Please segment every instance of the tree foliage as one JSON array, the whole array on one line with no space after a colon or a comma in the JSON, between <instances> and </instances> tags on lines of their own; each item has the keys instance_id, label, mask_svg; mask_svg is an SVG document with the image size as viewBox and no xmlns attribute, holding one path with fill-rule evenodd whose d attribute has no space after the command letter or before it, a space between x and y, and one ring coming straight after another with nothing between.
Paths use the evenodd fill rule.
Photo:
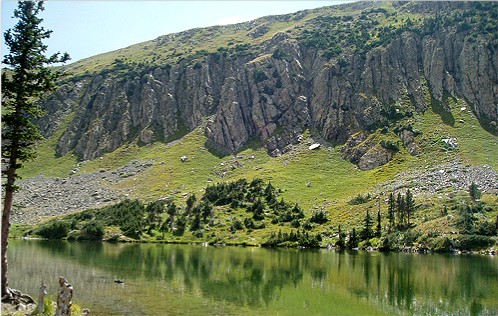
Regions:
<instances>
[{"instance_id":1,"label":"tree foliage","mask_svg":"<svg viewBox=\"0 0 498 316\"><path fill-rule=\"evenodd\" d=\"M469 187L469 194L471 198L474 203L481 198L482 193L481 192L476 184L477 183L472 182L472 183Z\"/></svg>"},{"instance_id":2,"label":"tree foliage","mask_svg":"<svg viewBox=\"0 0 498 316\"><path fill-rule=\"evenodd\" d=\"M54 90L56 79L60 74L46 67L52 64L66 61L70 58L68 54L55 54L49 57L44 56L48 46L42 42L50 37L51 31L44 29L41 25L42 19L37 16L44 10L43 1L19 1L18 6L14 13L14 18L18 19L18 23L4 33L4 39L9 52L3 59L3 63L9 69L2 71L2 160L6 162L7 167L2 169L2 176L6 177L5 185L4 206L2 217L2 296L6 295L10 297L7 281L7 256L8 238L10 230L10 215L13 203L13 195L17 188L15 184L18 169L26 162L35 157L35 145L42 137L37 126L34 124L34 120L42 115L43 111L39 107L37 101L46 93Z\"/></svg>"},{"instance_id":3,"label":"tree foliage","mask_svg":"<svg viewBox=\"0 0 498 316\"><path fill-rule=\"evenodd\" d=\"M360 234L361 239L363 240L367 240L373 237L374 235L373 229L372 228L373 222L372 218L369 213L369 211L367 208L366 214L364 220L364 224L363 229Z\"/></svg>"}]
</instances>

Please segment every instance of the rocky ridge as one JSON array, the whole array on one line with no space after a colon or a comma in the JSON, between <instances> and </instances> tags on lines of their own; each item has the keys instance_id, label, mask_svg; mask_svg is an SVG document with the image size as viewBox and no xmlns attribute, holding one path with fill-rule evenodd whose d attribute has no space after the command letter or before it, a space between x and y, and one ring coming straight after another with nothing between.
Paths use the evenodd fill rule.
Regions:
<instances>
[{"instance_id":1,"label":"rocky ridge","mask_svg":"<svg viewBox=\"0 0 498 316\"><path fill-rule=\"evenodd\" d=\"M317 39L308 33L277 32L257 47L246 44L223 47L212 53L199 53L201 57L190 61L186 58L174 64L155 64L138 70L119 58L110 68L95 75L87 75L69 80L53 95L46 100L48 113L42 124L47 137L60 126L62 116L73 113L67 129L58 142L57 154L64 155L72 151L83 160L94 159L130 141L147 144L157 141L170 141L200 126L206 117L211 117L204 131L212 145L234 154L252 139L259 139L271 155L277 156L294 144L305 129L311 128L330 143L344 143L357 133L374 129L416 112L423 112L429 107L428 94L437 102L442 102L448 93L467 100L474 113L492 132L496 132L498 88L498 57L497 40L469 23L465 18L440 22L429 18L417 28L408 26L390 34L383 43L361 48L344 48L334 57L327 56L325 44L310 42ZM362 17L354 16L345 21L324 15L310 20L304 25L326 32L328 19L350 28L366 28L384 12L375 8L380 4L370 3L361 11ZM388 162L394 154L373 143L355 159L362 169L371 169ZM482 7L470 4L432 3L394 5L399 12L433 12L441 5L450 13L460 9L484 12ZM251 40L268 34L272 20L268 19L259 27L256 22L238 25ZM170 36L154 43L159 46L178 39ZM192 40L199 31L193 30L182 35ZM498 11L496 4L487 4L492 15ZM291 16L283 16L280 21L290 20ZM411 136L403 134L403 141Z\"/></svg>"}]
</instances>

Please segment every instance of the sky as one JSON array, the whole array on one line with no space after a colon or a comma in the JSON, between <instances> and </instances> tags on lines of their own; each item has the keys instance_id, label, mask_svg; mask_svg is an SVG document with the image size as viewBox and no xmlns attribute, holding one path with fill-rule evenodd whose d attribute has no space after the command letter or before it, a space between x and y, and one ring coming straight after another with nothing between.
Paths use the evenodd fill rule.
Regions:
<instances>
[{"instance_id":1,"label":"sky","mask_svg":"<svg viewBox=\"0 0 498 316\"><path fill-rule=\"evenodd\" d=\"M312 1L292 0L288 1L278 0L257 1L253 0L232 1L228 0L220 1L201 0L179 1L149 1L137 0L133 1L111 0L104 1L86 0L50 0L45 2L45 11L40 15L44 20L42 24L44 28L53 31L50 38L44 42L48 47L47 55L57 52L68 52L71 57L70 63L88 57L126 47L138 43L154 39L162 35L179 32L193 28L235 23L247 21L263 16L290 13L301 10L339 4L347 1L330 0ZM2 57L8 53L3 42L3 33L18 22L12 18L14 10L17 6L17 2L12 0L1 0L2 48L1 46Z\"/></svg>"}]
</instances>

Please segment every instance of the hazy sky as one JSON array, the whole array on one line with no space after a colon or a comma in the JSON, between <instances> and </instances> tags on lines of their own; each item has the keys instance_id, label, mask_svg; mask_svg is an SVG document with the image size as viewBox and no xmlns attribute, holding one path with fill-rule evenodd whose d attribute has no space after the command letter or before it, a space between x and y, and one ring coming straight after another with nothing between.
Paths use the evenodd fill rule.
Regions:
<instances>
[{"instance_id":1,"label":"hazy sky","mask_svg":"<svg viewBox=\"0 0 498 316\"><path fill-rule=\"evenodd\" d=\"M208 0L188 1L126 1L116 0L100 1L50 0L45 2L45 10L40 16L45 19L42 23L45 28L53 31L50 39L45 41L49 48L49 53L60 51L70 53L73 62L83 58L125 47L141 42L154 39L158 36L194 28L223 24L228 24L246 21L263 16L295 12L300 10L338 4L346 1L329 0L325 1L280 1L212 1ZM2 58L6 53L3 41L3 34L5 30L12 27L17 21L12 18L14 10L17 6L17 2L10 0L1 0L2 18Z\"/></svg>"}]
</instances>

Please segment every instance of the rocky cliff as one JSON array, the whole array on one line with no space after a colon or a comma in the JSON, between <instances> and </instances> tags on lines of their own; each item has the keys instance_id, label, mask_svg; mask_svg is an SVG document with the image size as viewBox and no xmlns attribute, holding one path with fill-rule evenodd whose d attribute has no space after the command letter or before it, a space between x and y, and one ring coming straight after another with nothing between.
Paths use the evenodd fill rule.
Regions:
<instances>
[{"instance_id":1,"label":"rocky cliff","mask_svg":"<svg viewBox=\"0 0 498 316\"><path fill-rule=\"evenodd\" d=\"M273 156L286 151L288 146L298 141L298 136L307 128L331 143L346 144L343 156L368 170L389 161L394 153L390 148L368 140L368 133L382 127L393 127L396 121L440 103L443 110L447 96L464 98L487 131L496 134L498 117L498 38L496 30L498 3L444 3L440 2L402 3L363 2L262 19L233 26L193 30L159 38L141 47L152 54L168 46L168 54L158 55L146 62L134 62L132 56L117 57L103 69L68 76L55 93L44 101L48 112L42 123L45 134L50 136L67 116L67 129L58 142L57 154L62 155L73 152L83 160L94 159L128 142L137 141L141 144L173 140L203 124L211 145L228 153L237 151L256 138ZM222 36L228 29L236 32L233 38L225 40ZM184 43L190 43L192 50L178 52ZM75 65L68 65L67 73L74 73ZM401 131L405 139L413 136ZM413 147L413 139L404 144ZM354 150L361 143L363 148Z\"/></svg>"}]
</instances>

